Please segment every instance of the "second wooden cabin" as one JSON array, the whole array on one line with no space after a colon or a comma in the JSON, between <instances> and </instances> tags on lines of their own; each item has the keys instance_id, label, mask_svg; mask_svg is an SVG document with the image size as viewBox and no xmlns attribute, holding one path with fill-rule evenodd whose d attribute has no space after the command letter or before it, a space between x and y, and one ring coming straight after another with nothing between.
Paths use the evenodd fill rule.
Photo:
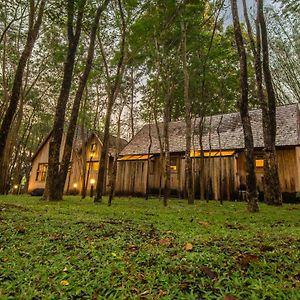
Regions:
<instances>
[{"instance_id":1,"label":"second wooden cabin","mask_svg":"<svg viewBox=\"0 0 300 300\"><path fill-rule=\"evenodd\" d=\"M196 198L200 198L201 193L200 186L200 166L201 154L204 154L204 189L203 194L206 199L236 199L242 197L245 190L246 180L244 142L243 130L239 113L232 113L203 118L203 126L199 128L200 119L193 120L194 125L191 154L193 167L193 177L194 189ZM118 161L118 168L116 193L126 195L145 195L148 187L150 194L159 194L163 186L163 166L160 158L159 135L162 139L163 124L159 124L158 128L154 125L145 125L123 150ZM276 146L281 187L284 199L295 198L300 191L300 125L299 108L297 104L278 107L276 116L277 122L277 131ZM185 122L179 121L169 123L169 136L171 160L171 193L175 196L183 196L185 192ZM250 112L255 149L256 174L259 194L263 196L264 184L264 174L262 117L261 110L255 110ZM200 142L204 148L201 152ZM201 142L199 136L203 135Z\"/></svg>"}]
</instances>

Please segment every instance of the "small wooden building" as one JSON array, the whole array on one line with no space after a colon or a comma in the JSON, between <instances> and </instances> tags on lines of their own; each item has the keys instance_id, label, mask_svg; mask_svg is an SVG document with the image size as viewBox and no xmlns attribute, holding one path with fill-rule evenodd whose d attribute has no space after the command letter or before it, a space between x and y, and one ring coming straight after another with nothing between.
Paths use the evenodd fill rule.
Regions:
<instances>
[{"instance_id":1,"label":"small wooden building","mask_svg":"<svg viewBox=\"0 0 300 300\"><path fill-rule=\"evenodd\" d=\"M92 187L95 188L97 183L99 164L102 146L101 135L91 131L83 131L78 128L76 130L73 146L71 162L64 189L65 194L76 194L80 192L84 184L89 194ZM46 178L48 166L49 144L51 135L51 131L32 157L32 165L28 187L28 192L34 194L41 194L45 187ZM110 138L109 157L107 169L111 169L112 162L116 155L116 137L112 136ZM127 141L121 139L119 145L121 149L127 144ZM62 158L63 152L63 146L60 150L60 159ZM63 136L63 141L62 145L64 145L65 139L65 133ZM106 177L106 182L109 182ZM109 173L107 172L107 178Z\"/></svg>"},{"instance_id":2,"label":"small wooden building","mask_svg":"<svg viewBox=\"0 0 300 300\"><path fill-rule=\"evenodd\" d=\"M194 128L193 133L191 154L193 166L193 177L194 189L196 198L200 198L200 177L203 173L205 184L204 196L208 199L238 199L245 189L246 183L244 140L242 125L239 113L229 113L231 114L217 115L204 118L202 130L202 144L204 152L204 172L200 173L200 157L202 152L200 148L199 119L195 119L192 123ZM134 195L145 195L148 181L148 187L151 194L158 194L163 187L163 169L160 158L159 136L156 125L145 125L122 151L118 160L118 168L116 190L117 194ZM295 198L300 191L300 119L299 108L297 104L277 107L277 133L276 144L280 181L284 199ZM175 196L182 196L185 191L185 122L179 121L169 123L169 133L171 164L171 193ZM256 173L259 193L262 197L264 186L264 175L262 117L261 110L252 110L250 114L255 147ZM163 132L163 124L159 124L159 130L161 137ZM149 153L150 137L151 135L151 146Z\"/></svg>"}]
</instances>

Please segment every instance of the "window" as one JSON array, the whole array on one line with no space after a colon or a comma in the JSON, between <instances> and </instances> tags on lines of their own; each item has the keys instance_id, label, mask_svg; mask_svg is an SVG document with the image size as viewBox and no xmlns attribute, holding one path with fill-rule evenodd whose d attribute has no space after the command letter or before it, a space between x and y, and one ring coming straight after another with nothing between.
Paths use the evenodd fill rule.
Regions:
<instances>
[{"instance_id":1,"label":"window","mask_svg":"<svg viewBox=\"0 0 300 300\"><path fill-rule=\"evenodd\" d=\"M48 167L48 164L46 163L40 163L39 162L37 171L36 176L36 181L44 182L45 181Z\"/></svg>"},{"instance_id":2,"label":"window","mask_svg":"<svg viewBox=\"0 0 300 300\"><path fill-rule=\"evenodd\" d=\"M171 158L170 161L170 169L172 173L173 173L177 172L177 161L176 156L175 158Z\"/></svg>"},{"instance_id":3,"label":"window","mask_svg":"<svg viewBox=\"0 0 300 300\"><path fill-rule=\"evenodd\" d=\"M264 160L262 159L256 159L255 162L256 167L259 168L263 168L264 166Z\"/></svg>"}]
</instances>

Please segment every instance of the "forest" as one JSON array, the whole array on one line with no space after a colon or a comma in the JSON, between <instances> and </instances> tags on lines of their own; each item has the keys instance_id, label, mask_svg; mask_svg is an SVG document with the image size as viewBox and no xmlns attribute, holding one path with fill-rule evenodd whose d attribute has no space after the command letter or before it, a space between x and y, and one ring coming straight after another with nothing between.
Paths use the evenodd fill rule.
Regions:
<instances>
[{"instance_id":1,"label":"forest","mask_svg":"<svg viewBox=\"0 0 300 300\"><path fill-rule=\"evenodd\" d=\"M300 300L300 224L299 220L300 194L300 1L294 0L0 0L0 285L0 299L207 299L212 300L269 299Z\"/></svg>"},{"instance_id":2,"label":"forest","mask_svg":"<svg viewBox=\"0 0 300 300\"><path fill-rule=\"evenodd\" d=\"M95 201L99 201L102 197L110 135L118 136L130 141L144 124L164 124L160 139L164 170L164 197L166 202L170 178L170 159L168 130L170 122L181 120L186 124L185 150L186 198L193 204L192 161L190 157L193 119L232 112L240 112L243 128L246 153L247 191L249 211L258 211L254 167L253 140L248 110L262 108L263 118L265 190L265 202L279 206L282 202L280 192L275 147L276 131L275 106L291 103L296 103L300 100L299 80L299 5L295 1L281 0L265 2L215 0L211 1L190 0L174 1L116 0L94 1L79 0L59 1L53 0L17 1L1 1L0 29L1 82L0 113L1 128L0 139L0 194L11 193L15 188L20 193L26 192L30 174L32 157L42 142L50 132L49 161L44 199L61 200L69 168L75 131L77 127L101 132L103 145ZM64 147L63 155L60 162L60 147Z\"/></svg>"}]
</instances>

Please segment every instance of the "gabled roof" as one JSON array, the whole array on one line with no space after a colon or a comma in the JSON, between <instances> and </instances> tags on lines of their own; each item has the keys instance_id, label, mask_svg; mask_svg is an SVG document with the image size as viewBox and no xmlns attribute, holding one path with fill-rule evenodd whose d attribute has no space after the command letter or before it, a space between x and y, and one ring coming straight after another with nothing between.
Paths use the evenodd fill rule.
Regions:
<instances>
[{"instance_id":1,"label":"gabled roof","mask_svg":"<svg viewBox=\"0 0 300 300\"><path fill-rule=\"evenodd\" d=\"M202 139L204 150L217 150L221 148L222 150L244 149L244 138L241 120L239 113L229 113L231 114L218 115L205 117L203 121L204 125L203 135ZM277 107L276 115L277 123L277 129L276 146L294 146L300 144L300 121L298 104L291 104ZM121 152L120 155L147 154L149 145L149 128L152 139L151 154L160 153L159 142L156 125L145 125ZM170 152L185 152L185 122L181 121L170 122L169 127ZM263 140L262 117L262 113L260 109L250 111L251 122L255 147L259 148L264 146ZM193 133L192 148L200 149L199 142L199 124L200 118L192 119ZM163 123L159 123L159 130L162 136L163 130ZM220 145L219 140L218 130L220 135Z\"/></svg>"},{"instance_id":2,"label":"gabled roof","mask_svg":"<svg viewBox=\"0 0 300 300\"><path fill-rule=\"evenodd\" d=\"M75 148L76 150L80 151L82 147L83 142L87 142L94 134L99 141L102 145L102 138L103 134L95 131L84 128L83 130L80 126L77 126L75 132L74 136L73 149ZM39 146L36 151L33 155L31 159L31 161L33 161L51 137L53 131L52 129ZM116 146L117 137L111 135L110 137L109 146L111 148L115 148ZM128 142L124 139L120 138L119 145L119 146L121 150L126 146Z\"/></svg>"}]
</instances>

